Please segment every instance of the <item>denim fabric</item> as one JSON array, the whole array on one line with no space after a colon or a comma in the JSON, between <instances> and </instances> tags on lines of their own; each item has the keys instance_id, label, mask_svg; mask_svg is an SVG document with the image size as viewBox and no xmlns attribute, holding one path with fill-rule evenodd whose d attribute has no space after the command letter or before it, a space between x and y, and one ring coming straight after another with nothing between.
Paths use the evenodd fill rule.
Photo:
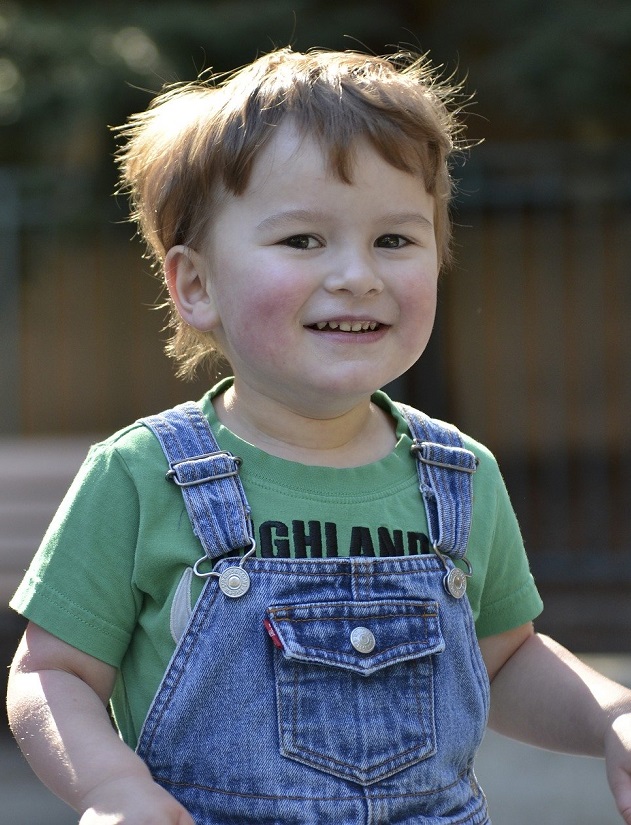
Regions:
<instances>
[{"instance_id":1,"label":"denim fabric","mask_svg":"<svg viewBox=\"0 0 631 825\"><path fill-rule=\"evenodd\" d=\"M413 452L416 456L420 490L426 509L431 544L452 559L462 559L466 552L472 514L472 476L477 468L477 458L472 452L463 448L461 435L453 425L436 421L406 405L399 404L414 437Z\"/></svg>"},{"instance_id":2,"label":"denim fabric","mask_svg":"<svg viewBox=\"0 0 631 825\"><path fill-rule=\"evenodd\" d=\"M444 588L444 560L434 554L399 558L277 559L250 558L246 564L251 586L240 598L230 598L221 591L217 576L209 576L145 721L137 749L157 781L185 805L199 825L219 823L305 825L332 823L339 825L484 825L489 822L485 799L474 777L473 760L487 723L489 688L467 598L452 598ZM356 649L350 635L359 628L368 628L375 643ZM215 565L214 574L239 564L240 558L223 558Z\"/></svg>"},{"instance_id":3,"label":"denim fabric","mask_svg":"<svg viewBox=\"0 0 631 825\"><path fill-rule=\"evenodd\" d=\"M207 583L145 723L138 750L157 780L186 805L198 823L341 823L423 823L428 825L487 822L486 805L473 776L472 763L486 724L488 687L466 599L453 599L444 592L442 563L433 555L398 559L250 560L247 565L252 587L239 599L226 598L213 577ZM377 644L368 655L353 650L349 632L359 625L371 629ZM277 637L273 640L264 624L266 618ZM219 561L218 573L232 562Z\"/></svg>"},{"instance_id":4,"label":"denim fabric","mask_svg":"<svg viewBox=\"0 0 631 825\"><path fill-rule=\"evenodd\" d=\"M197 403L185 402L164 413L141 419L158 439L169 462L168 479L181 487L191 524L208 558L212 559L250 545L252 541L250 511L238 473L239 461L229 453L220 450L205 417Z\"/></svg>"}]
</instances>

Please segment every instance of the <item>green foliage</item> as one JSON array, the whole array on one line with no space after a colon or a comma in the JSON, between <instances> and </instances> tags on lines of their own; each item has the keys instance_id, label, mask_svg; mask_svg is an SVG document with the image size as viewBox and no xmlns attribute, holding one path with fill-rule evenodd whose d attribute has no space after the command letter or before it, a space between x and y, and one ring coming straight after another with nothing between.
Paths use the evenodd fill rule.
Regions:
<instances>
[{"instance_id":1,"label":"green foliage","mask_svg":"<svg viewBox=\"0 0 631 825\"><path fill-rule=\"evenodd\" d=\"M479 94L479 110L507 135L514 137L536 135L550 137L576 138L591 141L630 135L631 127L631 5L628 0L495 0L478 0L474 2L448 2L438 5L433 23L434 43L445 52L459 55Z\"/></svg>"},{"instance_id":2,"label":"green foliage","mask_svg":"<svg viewBox=\"0 0 631 825\"><path fill-rule=\"evenodd\" d=\"M593 143L631 136L631 3L627 0L393 0L167 0L89 3L75 0L0 0L0 165L42 166L62 177L66 170L82 170L81 196L74 207L82 212L89 197L104 200L103 192L111 192L114 184L114 140L109 127L123 123L131 112L142 110L164 84L193 79L203 70L228 71L273 48L290 44L299 50L315 46L339 49L363 48L380 54L400 45L424 52L459 78L469 75L468 91L475 91L477 104L469 121L469 137L542 138L576 138Z\"/></svg>"},{"instance_id":3,"label":"green foliage","mask_svg":"<svg viewBox=\"0 0 631 825\"><path fill-rule=\"evenodd\" d=\"M343 35L351 33L370 48L382 50L389 35L395 43L404 33L395 4L375 2L332 3L303 0L181 0L177 2L106 3L94 4L71 2L45 3L0 2L0 124L4 127L0 141L0 162L38 160L77 164L95 163L109 144L106 126L121 123L131 111L145 108L151 97L166 83L192 79L204 69L227 71L251 60L258 53L291 43L298 49L318 45L333 48L351 48L358 45Z\"/></svg>"}]
</instances>

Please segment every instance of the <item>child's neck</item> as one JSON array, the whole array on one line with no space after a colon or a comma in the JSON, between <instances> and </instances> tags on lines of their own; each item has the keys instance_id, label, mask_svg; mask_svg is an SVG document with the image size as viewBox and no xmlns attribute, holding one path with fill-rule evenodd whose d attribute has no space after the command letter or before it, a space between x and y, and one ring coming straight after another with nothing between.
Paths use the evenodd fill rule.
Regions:
<instances>
[{"instance_id":1,"label":"child's neck","mask_svg":"<svg viewBox=\"0 0 631 825\"><path fill-rule=\"evenodd\" d=\"M248 391L232 386L223 394L214 398L213 403L219 420L236 435L272 455L289 460L317 466L344 467L360 466L383 458L393 450L396 443L396 428L394 420L368 398L349 409L326 416L310 417L265 397L250 398Z\"/></svg>"}]
</instances>

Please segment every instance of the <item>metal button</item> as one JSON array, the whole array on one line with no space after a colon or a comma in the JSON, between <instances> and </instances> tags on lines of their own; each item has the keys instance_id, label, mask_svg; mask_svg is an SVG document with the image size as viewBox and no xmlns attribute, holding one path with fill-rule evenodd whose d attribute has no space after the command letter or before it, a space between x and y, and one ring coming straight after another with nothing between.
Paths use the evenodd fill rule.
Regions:
<instances>
[{"instance_id":1,"label":"metal button","mask_svg":"<svg viewBox=\"0 0 631 825\"><path fill-rule=\"evenodd\" d=\"M374 635L368 628L362 627L356 627L351 633L350 640L353 647L360 653L371 653L375 647L376 643Z\"/></svg>"},{"instance_id":2,"label":"metal button","mask_svg":"<svg viewBox=\"0 0 631 825\"><path fill-rule=\"evenodd\" d=\"M250 579L248 573L241 567L230 567L223 571L219 579L219 587L226 596L233 598L237 598L243 595L249 590L250 584Z\"/></svg>"},{"instance_id":3,"label":"metal button","mask_svg":"<svg viewBox=\"0 0 631 825\"><path fill-rule=\"evenodd\" d=\"M467 577L463 571L458 568L454 567L446 574L443 580L446 591L454 598L459 599L465 595L467 587Z\"/></svg>"}]
</instances>

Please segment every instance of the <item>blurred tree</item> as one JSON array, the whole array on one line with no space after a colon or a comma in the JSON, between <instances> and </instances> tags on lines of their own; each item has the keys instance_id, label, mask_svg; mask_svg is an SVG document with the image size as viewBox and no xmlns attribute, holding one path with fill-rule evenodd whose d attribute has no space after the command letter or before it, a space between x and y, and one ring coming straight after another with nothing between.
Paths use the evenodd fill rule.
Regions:
<instances>
[{"instance_id":1,"label":"blurred tree","mask_svg":"<svg viewBox=\"0 0 631 825\"><path fill-rule=\"evenodd\" d=\"M258 52L291 43L298 49L316 45L340 49L362 46L379 52L390 39L394 44L406 33L404 3L358 2L310 2L306 0L232 0L88 4L69 1L48 3L0 2L0 124L3 128L0 143L0 162L40 161L78 165L90 164L102 159L109 141L105 125L121 123L129 112L145 107L151 97L164 83L191 79L204 69L228 70L251 60Z\"/></svg>"},{"instance_id":2,"label":"blurred tree","mask_svg":"<svg viewBox=\"0 0 631 825\"><path fill-rule=\"evenodd\" d=\"M623 103L631 98L631 3L627 0L502 0L449 0L340 0L175 0L88 4L74 0L0 0L0 163L82 169L87 176L81 187L85 194L112 190L114 171L111 156L115 144L107 126L121 124L130 112L145 108L151 97L166 83L190 79L209 67L222 72L250 61L256 54L288 43L301 50L314 45L342 49L358 47L381 53L399 44L430 53L434 61L461 76L469 72L483 119L470 119L471 137L529 138L538 136L595 140L627 136L631 133L631 107ZM62 199L64 207L85 210L87 196Z\"/></svg>"},{"instance_id":3,"label":"blurred tree","mask_svg":"<svg viewBox=\"0 0 631 825\"><path fill-rule=\"evenodd\" d=\"M597 142L631 135L631 3L627 0L522 0L478 0L474 3L460 2L434 3L430 36L432 48L450 56L458 55L478 91L479 110L492 121L493 134L514 138L540 136Z\"/></svg>"}]
</instances>

